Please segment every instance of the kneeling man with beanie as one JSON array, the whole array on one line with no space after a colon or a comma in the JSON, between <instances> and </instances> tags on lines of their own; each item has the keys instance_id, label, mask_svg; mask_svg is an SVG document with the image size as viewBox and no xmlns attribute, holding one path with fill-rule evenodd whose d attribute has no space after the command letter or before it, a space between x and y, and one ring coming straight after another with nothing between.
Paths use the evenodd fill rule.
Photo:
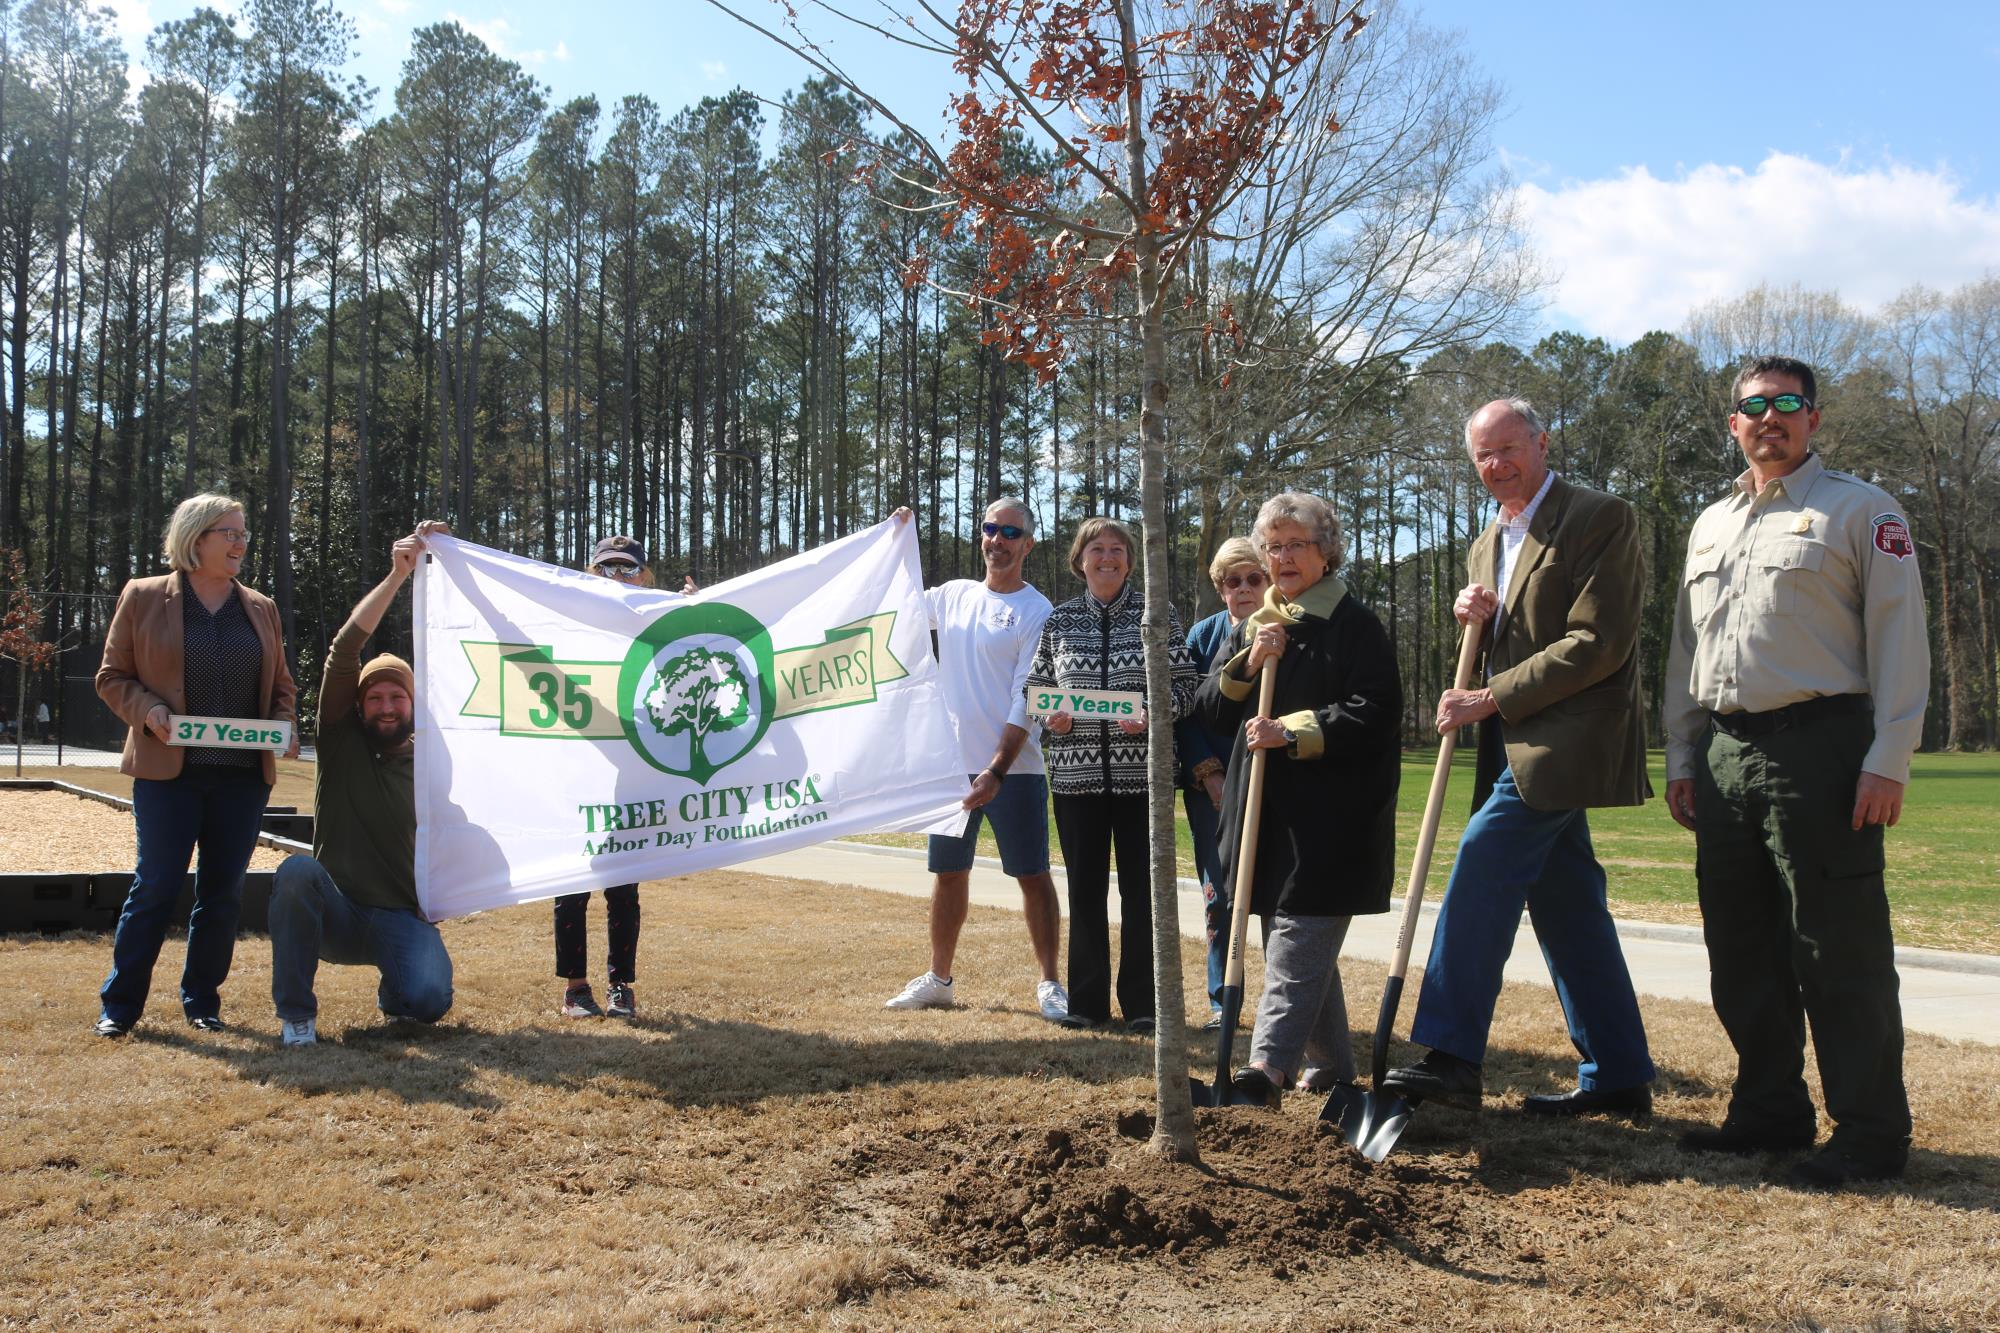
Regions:
<instances>
[{"instance_id":1,"label":"kneeling man with beanie","mask_svg":"<svg viewBox=\"0 0 2000 1333\"><path fill-rule=\"evenodd\" d=\"M414 875L413 672L404 659L385 653L361 664L360 651L422 555L426 534L449 531L442 523L426 522L394 544L389 574L357 604L329 647L319 696L313 856L292 856L276 871L269 915L273 956L272 991L286 1046L313 1044L317 1038L314 981L319 963L371 964L379 970L378 1006L389 1019L435 1022L452 1007L452 965L437 928L420 913Z\"/></svg>"}]
</instances>

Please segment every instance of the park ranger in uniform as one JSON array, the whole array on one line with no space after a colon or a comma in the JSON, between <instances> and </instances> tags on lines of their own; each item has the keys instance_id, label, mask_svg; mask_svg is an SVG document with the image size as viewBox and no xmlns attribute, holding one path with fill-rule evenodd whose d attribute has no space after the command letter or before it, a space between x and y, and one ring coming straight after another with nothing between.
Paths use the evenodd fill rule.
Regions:
<instances>
[{"instance_id":1,"label":"park ranger in uniform","mask_svg":"<svg viewBox=\"0 0 2000 1333\"><path fill-rule=\"evenodd\" d=\"M1903 1032L1883 871L1885 827L1897 823L1927 699L1929 654L1921 586L1909 524L1895 501L1874 485L1827 467L1809 444L1820 423L1813 371L1792 358L1765 356L1737 376L1729 427L1750 465L1693 526L1677 605L1664 699L1669 810L1696 835L1698 892L1709 956L1714 1006L1740 1058L1724 1124L1687 1133L1682 1145L1697 1150L1750 1153L1812 1146L1817 1125L1803 1074L1806 1021L1810 1019L1832 1134L1826 1148L1791 1171L1793 1184L1827 1189L1901 1174L1912 1126L1902 1075Z\"/></svg>"}]
</instances>

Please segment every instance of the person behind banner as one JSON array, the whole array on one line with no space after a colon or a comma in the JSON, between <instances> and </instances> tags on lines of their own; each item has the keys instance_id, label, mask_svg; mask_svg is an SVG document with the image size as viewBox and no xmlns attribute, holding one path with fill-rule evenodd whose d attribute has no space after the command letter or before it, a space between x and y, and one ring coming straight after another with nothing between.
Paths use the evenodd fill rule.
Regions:
<instances>
[{"instance_id":1,"label":"person behind banner","mask_svg":"<svg viewBox=\"0 0 2000 1333\"><path fill-rule=\"evenodd\" d=\"M1233 747L1233 729L1211 729L1199 708L1176 725L1176 742L1195 864L1203 896L1207 949L1207 985L1212 1014L1204 1030L1219 1030L1222 1021L1220 997L1226 967L1231 903L1221 887L1223 881L1217 838L1224 791L1226 764ZM1199 678L1206 679L1229 655L1222 651L1236 627L1261 605L1270 579L1249 539L1232 536L1218 547L1209 566L1209 576L1225 607L1191 626L1186 639Z\"/></svg>"},{"instance_id":2,"label":"person behind banner","mask_svg":"<svg viewBox=\"0 0 2000 1333\"><path fill-rule=\"evenodd\" d=\"M1041 972L1035 997L1041 1017L1058 1023L1069 1015L1069 997L1057 976L1061 911L1048 859L1048 792L1042 754L1026 711L1025 682L1051 603L1023 577L1024 563L1034 544L1034 520L1023 501L1006 496L990 502L983 515L980 546L986 569L984 580L953 580L924 593L937 643L941 693L959 740L972 788L963 805L971 814L960 837L930 836L927 865L935 877L929 914L931 965L884 1005L894 1009L949 1008L957 1003L953 968L957 943L968 913L970 875L982 821L990 817L1003 868L1020 886L1031 945ZM896 510L897 522L910 520L911 510Z\"/></svg>"},{"instance_id":3,"label":"person behind banner","mask_svg":"<svg viewBox=\"0 0 2000 1333\"><path fill-rule=\"evenodd\" d=\"M201 1031L221 1031L219 991L233 960L243 881L277 769L273 752L171 745L171 714L294 721L296 689L283 652L281 619L274 602L237 581L250 538L241 503L225 495L199 494L181 502L169 522L162 546L172 573L127 582L113 614L95 684L99 696L129 728L119 770L133 778L133 812L137 835L137 868L114 935L112 967L100 990L99 1036L121 1037L137 1023L145 1004L153 970L197 845L200 852L180 993L186 1021ZM287 757L297 754L296 732Z\"/></svg>"},{"instance_id":4,"label":"person behind banner","mask_svg":"<svg viewBox=\"0 0 2000 1333\"><path fill-rule=\"evenodd\" d=\"M589 892L560 895L553 900L556 974L566 982L559 1012L567 1018L599 1017L636 1018L636 959L641 913L637 882L603 889L606 922L608 983L605 1007L599 1007L588 979L586 930ZM613 534L596 543L588 571L631 587L653 588L655 584L643 546L632 537Z\"/></svg>"},{"instance_id":5,"label":"person behind banner","mask_svg":"<svg viewBox=\"0 0 2000 1333\"><path fill-rule=\"evenodd\" d=\"M272 953L272 992L285 1046L311 1045L317 1041L314 981L319 963L372 964L379 970L378 1007L388 1019L434 1022L451 1009L452 963L436 926L423 917L416 893L413 715L415 681L409 663L386 652L362 664L359 653L423 554L426 536L450 532L442 522L426 521L392 547L390 572L354 608L329 647L319 698L313 854L288 858L276 871L269 912Z\"/></svg>"},{"instance_id":6,"label":"person behind banner","mask_svg":"<svg viewBox=\"0 0 2000 1333\"><path fill-rule=\"evenodd\" d=\"M1265 963L1264 989L1256 1011L1249 1062L1233 1073L1232 1083L1253 1100L1275 1108L1290 1085L1323 1092L1356 1076L1338 955L1354 915L1387 911L1393 871L1396 802L1401 770L1398 736L1402 697L1393 647L1380 621L1336 576L1345 556L1342 529L1332 505L1318 496L1286 491L1263 503L1252 531L1273 578L1272 612L1254 613L1231 631L1222 648L1224 662L1201 685L1197 707L1207 724L1232 732L1220 841L1224 896L1246 891L1261 924ZM1252 754L1267 751L1252 884L1236 883ZM1270 658L1276 661L1272 714L1257 715L1259 672ZM1279 609L1291 623L1273 623Z\"/></svg>"},{"instance_id":7,"label":"person behind banner","mask_svg":"<svg viewBox=\"0 0 2000 1333\"><path fill-rule=\"evenodd\" d=\"M1087 1028L1109 1022L1113 989L1108 920L1110 866L1115 850L1121 906L1121 941L1116 983L1118 1006L1129 1031L1144 1035L1155 1030L1155 1002L1152 951L1151 853L1148 832L1148 729L1153 709L1142 707L1138 718L1078 718L1061 711L1047 717L1049 767L1058 837L1063 851L1070 905L1069 1028ZM1145 692L1146 672L1141 630L1145 597L1128 579L1139 547L1127 526L1109 517L1089 517L1080 524L1071 545L1069 567L1087 584L1085 593L1051 610L1028 679L1029 687ZM1170 699L1146 701L1163 708L1168 726L1190 713L1198 680L1177 616L1169 611Z\"/></svg>"}]
</instances>

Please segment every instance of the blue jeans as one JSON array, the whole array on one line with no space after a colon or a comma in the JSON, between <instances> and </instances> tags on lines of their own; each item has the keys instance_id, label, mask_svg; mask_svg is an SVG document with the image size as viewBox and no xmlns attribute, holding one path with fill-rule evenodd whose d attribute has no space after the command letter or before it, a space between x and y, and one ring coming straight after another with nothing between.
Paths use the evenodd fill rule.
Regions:
<instances>
[{"instance_id":1,"label":"blue jeans","mask_svg":"<svg viewBox=\"0 0 2000 1333\"><path fill-rule=\"evenodd\" d=\"M377 1005L386 1016L433 1023L450 1009L453 999L451 962L436 926L411 910L364 906L346 897L323 866L310 856L295 856L285 861L275 874L270 909L273 999L280 1018L291 1023L316 1017L318 1007L313 985L319 962L373 965L381 971Z\"/></svg>"},{"instance_id":2,"label":"blue jeans","mask_svg":"<svg viewBox=\"0 0 2000 1333\"><path fill-rule=\"evenodd\" d=\"M101 1015L130 1026L140 1018L149 992L152 973L197 845L201 852L181 988L182 1009L189 1019L219 1016L219 989L229 972L240 913L244 873L254 849L269 791L260 769L189 764L176 779L134 779L133 806L138 848L136 873L115 931L113 964L100 990Z\"/></svg>"},{"instance_id":3,"label":"blue jeans","mask_svg":"<svg viewBox=\"0 0 2000 1333\"><path fill-rule=\"evenodd\" d=\"M1205 929L1207 946L1207 987L1212 1012L1219 1013L1229 945L1228 933L1231 919L1231 900L1223 889L1218 843L1219 814L1205 791L1197 787L1184 791L1184 805L1189 822L1194 859L1204 898Z\"/></svg>"},{"instance_id":4,"label":"blue jeans","mask_svg":"<svg viewBox=\"0 0 2000 1333\"><path fill-rule=\"evenodd\" d=\"M1582 1057L1577 1082L1584 1089L1618 1090L1651 1082L1655 1076L1633 987L1606 901L1605 875L1594 855L1584 809L1538 811L1524 803L1508 768L1467 826L1437 921L1412 1034L1414 1042L1481 1064L1505 965L1525 904L1555 986L1573 1044Z\"/></svg>"}]
</instances>

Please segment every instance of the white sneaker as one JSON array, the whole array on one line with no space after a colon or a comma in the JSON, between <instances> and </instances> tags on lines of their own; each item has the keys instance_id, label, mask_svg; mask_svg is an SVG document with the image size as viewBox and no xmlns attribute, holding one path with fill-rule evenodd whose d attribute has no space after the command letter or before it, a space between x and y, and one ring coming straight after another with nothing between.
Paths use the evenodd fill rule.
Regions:
<instances>
[{"instance_id":1,"label":"white sneaker","mask_svg":"<svg viewBox=\"0 0 2000 1333\"><path fill-rule=\"evenodd\" d=\"M1061 983L1051 980L1044 980L1038 983L1036 995L1041 1015L1046 1020L1059 1023L1068 1017L1069 1007L1069 998L1066 990Z\"/></svg>"},{"instance_id":2,"label":"white sneaker","mask_svg":"<svg viewBox=\"0 0 2000 1333\"><path fill-rule=\"evenodd\" d=\"M299 1046L316 1044L316 1020L312 1018L299 1021L283 1020L282 1025L282 1045L287 1046Z\"/></svg>"},{"instance_id":3,"label":"white sneaker","mask_svg":"<svg viewBox=\"0 0 2000 1333\"><path fill-rule=\"evenodd\" d=\"M927 970L924 974L912 979L900 993L885 1003L885 1008L899 1009L948 1008L955 1006L954 982L937 977Z\"/></svg>"}]
</instances>

